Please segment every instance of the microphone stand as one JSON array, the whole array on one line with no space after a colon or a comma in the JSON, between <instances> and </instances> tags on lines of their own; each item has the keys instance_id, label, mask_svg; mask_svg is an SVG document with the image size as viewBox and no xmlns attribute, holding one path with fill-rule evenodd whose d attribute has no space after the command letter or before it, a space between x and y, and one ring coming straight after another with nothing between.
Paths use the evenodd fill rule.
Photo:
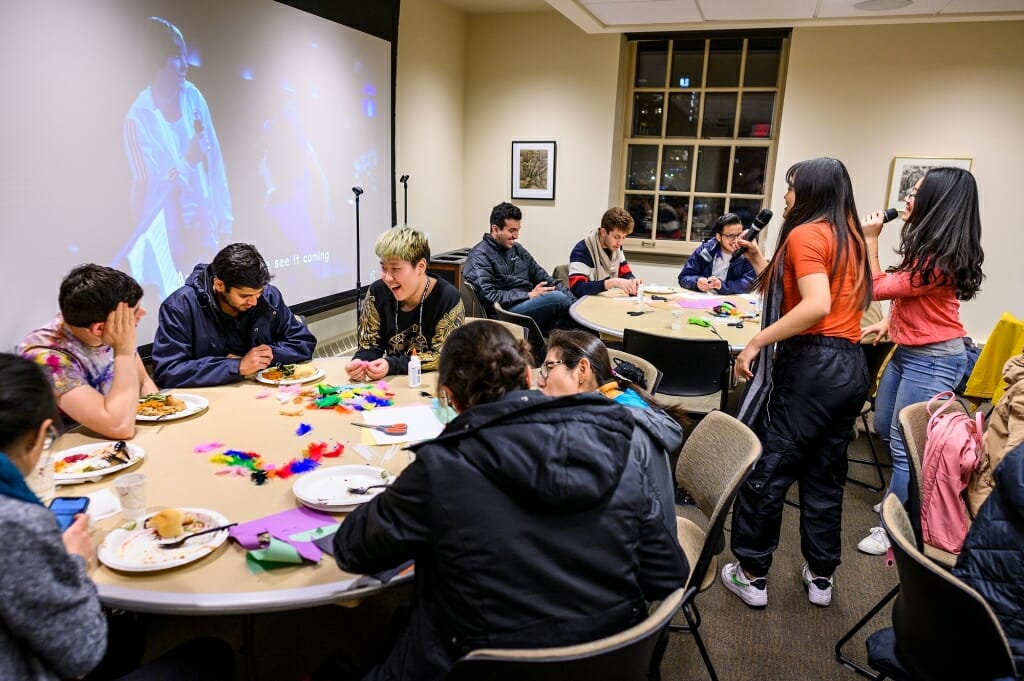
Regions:
<instances>
[{"instance_id":1,"label":"microphone stand","mask_svg":"<svg viewBox=\"0 0 1024 681\"><path fill-rule=\"evenodd\" d=\"M408 227L408 181L410 176L407 173L401 176L399 181L403 184L404 208L403 225Z\"/></svg>"},{"instance_id":2,"label":"microphone stand","mask_svg":"<svg viewBox=\"0 0 1024 681\"><path fill-rule=\"evenodd\" d=\"M356 220L355 224L356 244L356 278L357 310L357 324L361 314L362 299L361 294L361 280L360 257L361 246L360 245L360 195L365 192L361 187L356 186L351 188L355 198L355 214Z\"/></svg>"}]
</instances>

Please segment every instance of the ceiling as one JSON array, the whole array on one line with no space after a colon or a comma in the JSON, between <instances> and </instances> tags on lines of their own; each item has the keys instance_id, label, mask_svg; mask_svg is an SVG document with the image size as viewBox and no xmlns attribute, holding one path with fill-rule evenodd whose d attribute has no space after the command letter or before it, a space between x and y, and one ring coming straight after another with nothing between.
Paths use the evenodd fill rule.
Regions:
<instances>
[{"instance_id":1,"label":"ceiling","mask_svg":"<svg viewBox=\"0 0 1024 681\"><path fill-rule=\"evenodd\" d=\"M1024 20L1024 0L870 0L866 3L859 0L443 0L446 4L468 13L495 13L541 11L554 8L587 32L596 33L635 31L696 30L796 26L983 20Z\"/></svg>"}]
</instances>

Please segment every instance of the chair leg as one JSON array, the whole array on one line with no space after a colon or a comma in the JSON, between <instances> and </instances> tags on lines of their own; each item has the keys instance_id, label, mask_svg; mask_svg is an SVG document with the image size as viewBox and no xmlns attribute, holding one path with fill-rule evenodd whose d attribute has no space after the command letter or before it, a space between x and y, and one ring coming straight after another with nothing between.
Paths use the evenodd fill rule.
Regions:
<instances>
[{"instance_id":1,"label":"chair leg","mask_svg":"<svg viewBox=\"0 0 1024 681\"><path fill-rule=\"evenodd\" d=\"M899 592L898 584L889 592L860 620L836 643L835 650L836 658L841 664L867 678L879 681L885 678L884 674L876 672L855 662L843 654L842 648L847 642L885 607Z\"/></svg>"},{"instance_id":2,"label":"chair leg","mask_svg":"<svg viewBox=\"0 0 1024 681\"><path fill-rule=\"evenodd\" d=\"M864 487L871 491L880 492L885 489L885 481L882 469L882 465L879 459L872 435L867 425L866 414L860 414L872 456L872 460L853 458L849 458L849 463L856 463L870 466L874 469L879 481L877 486L861 480L848 476L847 481Z\"/></svg>"},{"instance_id":3,"label":"chair leg","mask_svg":"<svg viewBox=\"0 0 1024 681\"><path fill-rule=\"evenodd\" d=\"M694 602L682 604L681 610L687 622L687 625L670 625L670 631L687 631L692 634L706 668L708 671L711 681L718 681L717 675L712 663L705 645L699 631L701 619L699 611Z\"/></svg>"}]
</instances>

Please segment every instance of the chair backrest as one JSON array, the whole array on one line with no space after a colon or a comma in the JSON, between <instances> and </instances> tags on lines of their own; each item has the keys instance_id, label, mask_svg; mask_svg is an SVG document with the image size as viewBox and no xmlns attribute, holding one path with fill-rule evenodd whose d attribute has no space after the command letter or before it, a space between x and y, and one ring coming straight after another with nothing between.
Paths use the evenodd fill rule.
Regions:
<instances>
[{"instance_id":1,"label":"chair backrest","mask_svg":"<svg viewBox=\"0 0 1024 681\"><path fill-rule=\"evenodd\" d=\"M569 264L560 264L554 268L552 275L554 278L559 280L567 287L570 285L568 284L569 278Z\"/></svg>"},{"instance_id":2,"label":"chair backrest","mask_svg":"<svg viewBox=\"0 0 1024 681\"><path fill-rule=\"evenodd\" d=\"M546 340L541 332L539 327L534 319L529 316L507 311L498 303L494 303L495 315L497 319L524 327L528 332L526 338L530 344L534 360L534 366L539 366L543 362L547 351L546 346Z\"/></svg>"},{"instance_id":3,"label":"chair backrest","mask_svg":"<svg viewBox=\"0 0 1024 681\"><path fill-rule=\"evenodd\" d=\"M460 293L465 311L466 317L487 318L488 316L487 312L480 300L475 288L471 283L464 278L462 278L460 286Z\"/></svg>"},{"instance_id":4,"label":"chair backrest","mask_svg":"<svg viewBox=\"0 0 1024 681\"><path fill-rule=\"evenodd\" d=\"M468 323L485 321L500 325L510 331L514 337L524 339L524 340L528 339L528 331L525 327L500 320L494 319L490 319L479 317L471 317L467 316L464 321L464 323Z\"/></svg>"},{"instance_id":5,"label":"chair backrest","mask_svg":"<svg viewBox=\"0 0 1024 681\"><path fill-rule=\"evenodd\" d=\"M657 392L674 396L700 396L721 392L720 409L726 410L727 406L731 361L731 355L728 343L723 340L695 340L662 336L628 328L624 330L623 347L625 351L648 360L664 374Z\"/></svg>"},{"instance_id":6,"label":"chair backrest","mask_svg":"<svg viewBox=\"0 0 1024 681\"><path fill-rule=\"evenodd\" d=\"M890 539L899 576L900 590L893 607L892 619L897 657L903 665L915 671L915 678L936 679L993 679L1014 676L1014 664L1006 638L992 610L980 595L960 580L939 567L918 550L910 519L895 495L887 495L882 506L882 524Z\"/></svg>"},{"instance_id":7,"label":"chair backrest","mask_svg":"<svg viewBox=\"0 0 1024 681\"><path fill-rule=\"evenodd\" d=\"M678 589L663 600L657 609L643 621L621 633L592 642L563 647L531 649L484 649L473 651L459 660L446 677L447 681L558 681L585 679L589 681L645 681L651 678L651 670L659 667L664 647L661 643L668 625L683 601L684 589Z\"/></svg>"},{"instance_id":8,"label":"chair backrest","mask_svg":"<svg viewBox=\"0 0 1024 681\"><path fill-rule=\"evenodd\" d=\"M623 361L630 362L634 364L643 371L647 383L646 390L653 395L657 390L662 377L662 372L655 367L652 363L641 357L616 349L609 348L608 353L612 363L612 369L614 370L617 363Z\"/></svg>"},{"instance_id":9,"label":"chair backrest","mask_svg":"<svg viewBox=\"0 0 1024 681\"><path fill-rule=\"evenodd\" d=\"M687 584L700 586L713 558L723 547L724 522L737 492L762 450L761 442L752 430L735 418L721 411L712 411L699 422L685 442L676 465L676 480L692 497L708 521L705 532L705 541L696 564L692 565Z\"/></svg>"}]
</instances>

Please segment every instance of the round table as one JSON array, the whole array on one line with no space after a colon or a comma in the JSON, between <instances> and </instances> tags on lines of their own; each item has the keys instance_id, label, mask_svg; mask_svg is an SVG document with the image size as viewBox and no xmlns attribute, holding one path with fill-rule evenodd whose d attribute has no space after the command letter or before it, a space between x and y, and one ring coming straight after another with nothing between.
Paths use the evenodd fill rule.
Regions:
<instances>
[{"instance_id":1,"label":"round table","mask_svg":"<svg viewBox=\"0 0 1024 681\"><path fill-rule=\"evenodd\" d=\"M720 337L728 342L733 353L739 353L760 329L760 319L745 319L741 328L728 325L740 320L736 317L715 317L710 308L723 302L734 304L741 314L756 315L760 312L759 297L751 294L726 296L716 296L673 288L671 292L652 294L665 300L654 300L651 293L646 294L642 303L638 303L635 296L627 296L619 288L580 298L570 307L570 314L575 321L585 327L620 340L626 327L658 335L698 340L713 340ZM682 311L682 325L680 329L672 329L673 311ZM690 318L706 319L713 325L709 328L688 323ZM642 312L638 315L629 315L630 312Z\"/></svg>"},{"instance_id":2,"label":"round table","mask_svg":"<svg viewBox=\"0 0 1024 681\"><path fill-rule=\"evenodd\" d=\"M292 492L292 484L303 476L269 480L259 487L246 476L215 475L225 467L209 462L213 453L195 453L194 448L202 443L220 442L230 449L259 452L268 463L282 464L300 455L308 442L335 440L347 445L341 457L321 460L322 467L347 464L375 465L397 474L408 465L410 453L401 449L386 462L380 460L391 447L366 445L375 455L369 463L350 447L363 442L364 430L350 424L363 419L359 413L343 414L332 409L305 409L300 417L279 414L282 404L276 398L277 388L249 381L211 388L185 388L168 392L202 395L211 402L208 411L177 421L139 423L132 443L145 449L144 460L123 472L142 472L146 477L147 512L166 507L194 507L218 511L231 521L244 522L300 506ZM355 586L359 576L343 572L330 555L324 554L319 564L282 567L254 574L247 569L245 550L230 538L211 554L185 566L155 572L121 573L92 560L90 572L105 606L141 612L184 614L241 614L289 610L360 598L387 585ZM387 382L395 397L395 406L429 405L430 401L421 391L435 392L433 374L428 374L420 388L408 389L406 376L388 377ZM337 385L348 383L343 367L348 358L332 358L313 362L327 373L322 382ZM118 472L95 482L57 487L58 496L86 495L110 487ZM55 442L54 452L84 444L109 441L73 430ZM95 522L92 535L97 546L108 532L124 523L121 514ZM312 425L312 432L300 437L295 433L300 423Z\"/></svg>"}]
</instances>

